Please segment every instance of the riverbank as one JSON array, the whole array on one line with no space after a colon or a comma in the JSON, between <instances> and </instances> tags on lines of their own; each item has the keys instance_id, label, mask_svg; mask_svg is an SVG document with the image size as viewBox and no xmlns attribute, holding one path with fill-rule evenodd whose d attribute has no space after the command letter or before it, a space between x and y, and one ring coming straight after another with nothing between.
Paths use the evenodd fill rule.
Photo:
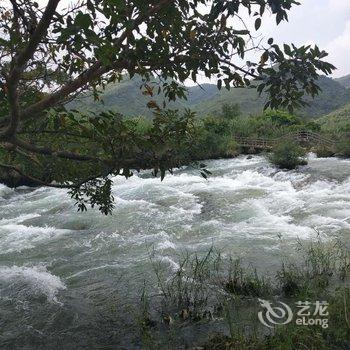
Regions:
<instances>
[{"instance_id":1,"label":"riverbank","mask_svg":"<svg viewBox=\"0 0 350 350\"><path fill-rule=\"evenodd\" d=\"M283 111L268 111L258 116L244 116L222 112L215 116L196 117L194 113L187 112L183 114L173 111L164 112L152 120L143 117L131 118L105 113L103 117L92 118L87 115L81 120L75 120L73 115L68 115L70 130L62 139L55 136L60 130L47 130L47 133L37 135L34 131L27 131L32 139L27 141L43 145L57 150L68 147L70 151L84 155L91 155L122 164L125 159L131 160L130 168L144 169L153 168L154 172L163 175L167 169L171 170L180 166L207 159L226 159L236 157L242 154L256 154L262 151L254 147L241 147L239 140L247 139L283 140L285 135L294 135L307 132L322 139L327 140L326 144L316 142L303 144L307 149L319 155L328 157L333 155L350 156L350 141L345 131L323 131L316 122L300 118ZM35 185L34 177L47 183L54 181L59 183L68 182L79 184L83 181L105 172L97 162L82 162L41 155L34 158L22 152L13 153L4 150L0 151L0 162L7 166L7 169L19 167L21 174L0 167L0 182L12 187ZM110 143L103 141L103 136L95 124L99 118L115 129L114 146L109 150ZM132 144L127 146L116 141L120 138ZM63 127L58 115L54 125ZM128 168L124 175L130 174ZM81 140L85 141L79 146ZM178 123L182 128L177 128Z\"/></svg>"},{"instance_id":2,"label":"riverbank","mask_svg":"<svg viewBox=\"0 0 350 350\"><path fill-rule=\"evenodd\" d=\"M153 310L154 302L145 289L142 294L140 308L141 312L139 320L142 349L161 349L166 346L176 349L210 349L227 350L234 349L267 350L276 349L293 350L305 347L309 349L345 349L349 346L350 332L350 324L348 316L350 312L350 250L340 243L324 242L318 237L314 242L305 244L299 242L296 254L292 261L284 260L282 265L273 276L259 274L254 266L244 266L241 260L223 258L220 253L211 250L203 256L189 255L178 262L179 268L172 276L164 279L157 265L155 268L160 292L157 298L157 308ZM207 334L201 334L204 327Z\"/></svg>"}]
</instances>

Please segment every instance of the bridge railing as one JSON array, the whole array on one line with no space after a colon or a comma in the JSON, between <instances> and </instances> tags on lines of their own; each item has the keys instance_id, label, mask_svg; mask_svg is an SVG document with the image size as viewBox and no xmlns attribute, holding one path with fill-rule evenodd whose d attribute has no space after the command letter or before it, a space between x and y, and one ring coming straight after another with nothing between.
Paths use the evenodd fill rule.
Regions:
<instances>
[{"instance_id":1,"label":"bridge railing","mask_svg":"<svg viewBox=\"0 0 350 350\"><path fill-rule=\"evenodd\" d=\"M262 138L253 138L236 136L235 139L241 146L253 147L258 148L271 148L275 145L282 140L289 139L295 140L299 142L303 142L314 143L319 145L322 144L329 147L335 146L336 142L325 137L315 132L301 130L301 131L285 134L277 138L272 139Z\"/></svg>"},{"instance_id":2,"label":"bridge railing","mask_svg":"<svg viewBox=\"0 0 350 350\"><path fill-rule=\"evenodd\" d=\"M327 138L322 135L312 131L305 131L301 130L301 131L296 132L283 135L278 139L293 138L294 140L303 141L311 141L317 143L325 144L331 146L335 145L334 141Z\"/></svg>"}]
</instances>

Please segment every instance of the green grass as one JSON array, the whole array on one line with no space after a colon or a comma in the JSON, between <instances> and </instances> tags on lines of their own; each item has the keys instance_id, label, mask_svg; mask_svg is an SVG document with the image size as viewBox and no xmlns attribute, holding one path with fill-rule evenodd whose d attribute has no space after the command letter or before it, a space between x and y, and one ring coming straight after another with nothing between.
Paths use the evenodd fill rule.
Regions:
<instances>
[{"instance_id":1,"label":"green grass","mask_svg":"<svg viewBox=\"0 0 350 350\"><path fill-rule=\"evenodd\" d=\"M240 260L230 260L228 277L224 283L224 289L229 293L238 296L259 297L268 296L272 294L272 290L271 283L268 279L264 277L259 275L256 269L247 269L242 267Z\"/></svg>"},{"instance_id":2,"label":"green grass","mask_svg":"<svg viewBox=\"0 0 350 350\"><path fill-rule=\"evenodd\" d=\"M180 259L178 270L169 278L160 264L154 263L154 270L157 277L159 292L155 300L143 292L141 298L139 323L141 331L141 341L144 349L181 349L188 348L228 350L239 349L263 350L326 349L347 349L350 337L350 292L349 285L350 269L349 250L338 241L322 241L318 235L313 242L305 243L298 241L294 261L283 261L281 267L275 272L275 278L258 274L255 268L246 265L240 260L222 258L221 254L212 249L203 256L187 254ZM283 301L292 307L297 300L324 301L329 302L329 327L313 326L298 326L293 322L270 330L258 322L257 314L260 309L258 298L274 301ZM202 332L198 339L189 341L184 334L194 334L204 327L206 329L204 338ZM158 306L152 311L152 302Z\"/></svg>"}]
</instances>

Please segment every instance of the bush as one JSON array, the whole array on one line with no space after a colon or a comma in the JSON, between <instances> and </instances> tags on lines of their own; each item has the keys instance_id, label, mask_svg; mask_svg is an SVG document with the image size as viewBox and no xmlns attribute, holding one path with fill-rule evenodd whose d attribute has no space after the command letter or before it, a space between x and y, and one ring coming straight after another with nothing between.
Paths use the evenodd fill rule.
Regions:
<instances>
[{"instance_id":1,"label":"bush","mask_svg":"<svg viewBox=\"0 0 350 350\"><path fill-rule=\"evenodd\" d=\"M224 141L223 139L224 148L225 147L223 155L227 157L236 157L238 156L240 152L237 142L229 137L226 137Z\"/></svg>"},{"instance_id":2,"label":"bush","mask_svg":"<svg viewBox=\"0 0 350 350\"><path fill-rule=\"evenodd\" d=\"M285 126L302 125L303 123L302 119L288 112L281 110L268 110L264 112L264 113L260 118L267 120L271 120L275 125L281 126Z\"/></svg>"},{"instance_id":3,"label":"bush","mask_svg":"<svg viewBox=\"0 0 350 350\"><path fill-rule=\"evenodd\" d=\"M346 157L350 157L350 133L346 133L342 138L340 142L337 145L337 153L342 156Z\"/></svg>"},{"instance_id":4,"label":"bush","mask_svg":"<svg viewBox=\"0 0 350 350\"><path fill-rule=\"evenodd\" d=\"M273 151L269 158L272 163L278 167L282 169L286 169L290 170L295 168L301 165L306 165L307 163L306 158L305 160L306 151L301 147L292 141L286 140L276 145Z\"/></svg>"},{"instance_id":5,"label":"bush","mask_svg":"<svg viewBox=\"0 0 350 350\"><path fill-rule=\"evenodd\" d=\"M317 157L324 158L330 157L334 156L335 152L330 148L326 146L319 146L314 150L317 156Z\"/></svg>"},{"instance_id":6,"label":"bush","mask_svg":"<svg viewBox=\"0 0 350 350\"><path fill-rule=\"evenodd\" d=\"M241 115L240 105L236 103L237 104L223 104L222 107L220 116L225 119L235 119Z\"/></svg>"}]
</instances>

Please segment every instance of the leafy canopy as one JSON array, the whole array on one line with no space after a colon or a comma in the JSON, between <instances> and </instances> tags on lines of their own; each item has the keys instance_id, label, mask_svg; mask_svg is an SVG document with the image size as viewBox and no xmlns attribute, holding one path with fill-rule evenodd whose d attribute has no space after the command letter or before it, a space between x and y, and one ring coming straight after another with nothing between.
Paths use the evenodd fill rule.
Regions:
<instances>
[{"instance_id":1,"label":"leafy canopy","mask_svg":"<svg viewBox=\"0 0 350 350\"><path fill-rule=\"evenodd\" d=\"M242 87L254 84L260 93L267 92L266 108L282 107L290 110L304 104L304 94L316 95L319 89L316 83L319 71L329 75L335 67L323 60L328 55L317 47L286 45L280 47L274 43L272 38L255 46L253 36L262 24L264 12L271 12L279 23L288 19L288 11L299 2L292 0L153 0L80 0L65 8L60 0L48 0L44 6L34 0L3 0L0 5L0 166L3 171L12 171L40 184L68 188L81 210L86 210L86 204L97 205L103 213L109 213L113 207L110 174L131 176L131 169L153 168L163 178L166 170L184 164L186 149L191 147L192 114L188 112L180 116L163 110L153 97L162 90L167 100L186 97L183 83L187 78L196 81L199 75L217 78L218 88ZM93 117L74 111L66 111L64 105L83 91L90 90L98 101L100 92L107 83L120 80L126 72L131 77L137 74L143 78L142 91L149 98L148 107L155 111L154 125L141 135L133 127L122 122L120 117L107 111ZM244 62L245 53L253 49L261 52L258 62ZM242 12L247 12L255 24L252 33L240 18Z\"/></svg>"}]
</instances>

